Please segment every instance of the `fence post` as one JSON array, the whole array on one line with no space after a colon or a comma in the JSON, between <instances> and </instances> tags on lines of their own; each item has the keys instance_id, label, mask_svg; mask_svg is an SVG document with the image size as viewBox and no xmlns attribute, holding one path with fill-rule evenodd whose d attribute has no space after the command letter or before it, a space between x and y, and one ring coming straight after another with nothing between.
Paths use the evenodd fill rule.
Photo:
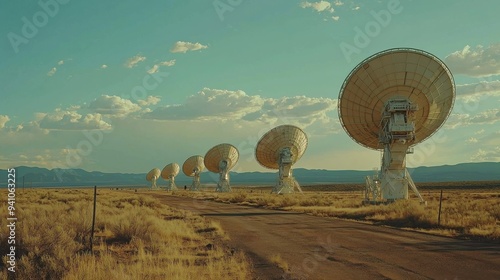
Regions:
<instances>
[{"instance_id":1,"label":"fence post","mask_svg":"<svg viewBox=\"0 0 500 280\"><path fill-rule=\"evenodd\" d=\"M90 251L91 253L93 249L93 245L94 229L95 222L96 206L96 186L94 186L94 198L93 213L92 224L90 240Z\"/></svg>"},{"instance_id":2,"label":"fence post","mask_svg":"<svg viewBox=\"0 0 500 280\"><path fill-rule=\"evenodd\" d=\"M440 195L439 209L438 214L438 227L440 226L441 216L441 212L442 200L443 190L441 190Z\"/></svg>"}]
</instances>

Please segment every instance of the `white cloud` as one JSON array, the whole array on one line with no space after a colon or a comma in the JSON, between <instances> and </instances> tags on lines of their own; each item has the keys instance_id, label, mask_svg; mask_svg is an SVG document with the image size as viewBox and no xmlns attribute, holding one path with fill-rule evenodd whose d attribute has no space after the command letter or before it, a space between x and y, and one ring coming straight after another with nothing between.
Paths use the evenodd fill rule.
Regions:
<instances>
[{"instance_id":1,"label":"white cloud","mask_svg":"<svg viewBox=\"0 0 500 280\"><path fill-rule=\"evenodd\" d=\"M258 110L263 105L263 99L259 96L249 96L241 90L235 91L205 88L197 94L188 97L186 103L181 105L170 105L158 108L149 114L148 117L158 119L175 119L184 120L191 119L216 118L229 119L227 118L241 117L248 113Z\"/></svg>"},{"instance_id":2,"label":"white cloud","mask_svg":"<svg viewBox=\"0 0 500 280\"><path fill-rule=\"evenodd\" d=\"M104 69L108 68L108 65L104 64L103 65L102 64L100 68L102 69Z\"/></svg>"},{"instance_id":3,"label":"white cloud","mask_svg":"<svg viewBox=\"0 0 500 280\"><path fill-rule=\"evenodd\" d=\"M57 148L55 149L42 149L26 151L19 153L13 153L9 155L6 159L9 163L9 165L18 166L34 166L38 167L51 169L56 168L67 168L67 155L70 153L76 153L76 151L72 151L66 148L61 149Z\"/></svg>"},{"instance_id":4,"label":"white cloud","mask_svg":"<svg viewBox=\"0 0 500 280\"><path fill-rule=\"evenodd\" d=\"M35 120L35 121L39 121L44 118L47 113L37 112L35 114L34 112Z\"/></svg>"},{"instance_id":5,"label":"white cloud","mask_svg":"<svg viewBox=\"0 0 500 280\"><path fill-rule=\"evenodd\" d=\"M67 59L65 60L59 60L57 63L58 66L56 67L50 68L52 69L47 72L47 76L51 77L52 76L55 74L56 74L57 70L58 70L57 67L62 65L65 64L66 61L71 60L73 59Z\"/></svg>"},{"instance_id":6,"label":"white cloud","mask_svg":"<svg viewBox=\"0 0 500 280\"><path fill-rule=\"evenodd\" d=\"M471 102L479 100L482 96L500 96L500 80L496 80L492 81L482 81L477 83L458 85L456 87L456 92L457 98L463 99L466 102Z\"/></svg>"},{"instance_id":7,"label":"white cloud","mask_svg":"<svg viewBox=\"0 0 500 280\"><path fill-rule=\"evenodd\" d=\"M170 67L175 65L176 61L177 60L173 59L172 60L160 62L159 64L162 66L165 66Z\"/></svg>"},{"instance_id":8,"label":"white cloud","mask_svg":"<svg viewBox=\"0 0 500 280\"><path fill-rule=\"evenodd\" d=\"M157 73L159 69L159 65L155 64L156 65L152 65L154 66L148 70L147 69L147 73L152 74Z\"/></svg>"},{"instance_id":9,"label":"white cloud","mask_svg":"<svg viewBox=\"0 0 500 280\"><path fill-rule=\"evenodd\" d=\"M454 74L462 74L474 77L483 77L495 75L500 75L500 43L497 43L485 48L479 44L475 49L467 45L462 50L454 52L445 58L446 63Z\"/></svg>"},{"instance_id":10,"label":"white cloud","mask_svg":"<svg viewBox=\"0 0 500 280\"><path fill-rule=\"evenodd\" d=\"M145 107L143 106L156 105L161 99L159 97L155 96L149 96L144 100L138 100L138 103L139 105Z\"/></svg>"},{"instance_id":11,"label":"white cloud","mask_svg":"<svg viewBox=\"0 0 500 280\"><path fill-rule=\"evenodd\" d=\"M343 8L344 4L345 3L339 0L333 1L323 1L313 2L304 1L299 4L300 7L306 9L311 9L315 11L324 16L323 21L327 22L328 21L332 21L336 22L340 20L340 15L334 14L336 15L326 16L326 15L335 13L336 11L336 7L342 10L345 10L349 8Z\"/></svg>"},{"instance_id":12,"label":"white cloud","mask_svg":"<svg viewBox=\"0 0 500 280\"><path fill-rule=\"evenodd\" d=\"M257 95L248 95L243 91L239 90L235 91L205 88L197 94L189 97L184 104L171 105L159 107L151 112L144 115L145 118L164 120L214 120L227 121L229 120L272 124L279 123L286 123L295 124L304 128L318 122L326 124L333 124L332 118L326 114L336 109L337 100L326 98L313 98L302 96L275 98L263 98ZM325 126L323 130L328 130Z\"/></svg>"},{"instance_id":13,"label":"white cloud","mask_svg":"<svg viewBox=\"0 0 500 280\"><path fill-rule=\"evenodd\" d=\"M110 129L111 125L104 121L101 114L87 114L84 116L75 111L56 109L54 112L46 114L43 119L40 120L39 125L40 129L55 130L75 130L98 129Z\"/></svg>"},{"instance_id":14,"label":"white cloud","mask_svg":"<svg viewBox=\"0 0 500 280\"><path fill-rule=\"evenodd\" d=\"M465 141L465 142L470 144L474 143L478 143L478 139L474 137L470 137L470 138Z\"/></svg>"},{"instance_id":15,"label":"white cloud","mask_svg":"<svg viewBox=\"0 0 500 280\"><path fill-rule=\"evenodd\" d=\"M499 162L500 160L500 146L497 146L493 148L488 150L479 149L475 154L471 156L471 160L473 161L477 161L481 162L488 161Z\"/></svg>"},{"instance_id":16,"label":"white cloud","mask_svg":"<svg viewBox=\"0 0 500 280\"><path fill-rule=\"evenodd\" d=\"M57 68L55 67L53 67L48 73L47 71L47 76L52 76L57 72Z\"/></svg>"},{"instance_id":17,"label":"white cloud","mask_svg":"<svg viewBox=\"0 0 500 280\"><path fill-rule=\"evenodd\" d=\"M201 43L193 43L189 42L177 41L171 49L170 52L175 53L185 53L188 51L194 51L208 48L208 46L200 44Z\"/></svg>"},{"instance_id":18,"label":"white cloud","mask_svg":"<svg viewBox=\"0 0 500 280\"><path fill-rule=\"evenodd\" d=\"M454 129L460 127L461 125L465 125L466 122L467 124L470 117L470 115L469 114L451 113L449 117L446 121L443 126L446 128L450 129Z\"/></svg>"},{"instance_id":19,"label":"white cloud","mask_svg":"<svg viewBox=\"0 0 500 280\"><path fill-rule=\"evenodd\" d=\"M356 7L352 8L352 10L356 10L356 11L360 9L360 6L354 6Z\"/></svg>"},{"instance_id":20,"label":"white cloud","mask_svg":"<svg viewBox=\"0 0 500 280\"><path fill-rule=\"evenodd\" d=\"M69 166L66 160L69 154L81 158L81 162L76 163L78 168L115 172L139 172L143 168L151 165L160 166L165 164L154 147L173 147L169 153L169 161L182 163L191 152L202 153L223 140L238 147L241 156L239 165L246 170L261 170L254 157L255 145L263 134L277 125L286 124L294 124L304 129L312 143L304 158L309 164L314 161L307 155L312 155L319 137L329 138L331 134L342 130L335 112L337 99L300 96L271 98L248 94L243 91L235 91L205 88L179 105L162 106L163 110L158 111L153 108L154 118L144 111L150 109L142 106L157 105L160 97L152 96L134 102L114 96L102 96L82 106L73 106L49 112L37 113L29 123L24 123L17 128L9 127L10 121L0 132L0 142L9 148L7 153L0 155L5 161L0 158L0 165L6 166L15 163L45 167ZM111 128L112 123L112 133L104 134L105 140L92 147L93 152L83 156L80 143L86 139L81 130L96 128L102 129ZM124 151L123 159L116 162L116 151ZM165 130L174 133L177 137L165 137ZM123 118L114 118L109 115L123 115ZM323 149L317 148L318 153L324 154ZM331 147L329 140L324 146Z\"/></svg>"},{"instance_id":21,"label":"white cloud","mask_svg":"<svg viewBox=\"0 0 500 280\"><path fill-rule=\"evenodd\" d=\"M165 66L170 67L175 65L176 61L174 58L173 60L165 61L159 63L154 65L148 71L147 69L147 73L152 74L159 72L160 66Z\"/></svg>"},{"instance_id":22,"label":"white cloud","mask_svg":"<svg viewBox=\"0 0 500 280\"><path fill-rule=\"evenodd\" d=\"M313 98L302 96L297 96L293 97L284 97L277 99L268 99L260 113L263 114L257 119L261 122L274 125L283 124L289 124L296 125L304 129L307 133L309 137L314 137L323 135L327 135L340 132L342 128L338 119L337 115L332 113L337 108L337 100L326 98Z\"/></svg>"},{"instance_id":23,"label":"white cloud","mask_svg":"<svg viewBox=\"0 0 500 280\"><path fill-rule=\"evenodd\" d=\"M17 125L16 127L10 127L9 129L9 133L30 133L35 135L42 134L48 134L49 130L40 127L39 122L39 120L34 120L36 121L31 121ZM42 117L40 120L43 119ZM46 115L45 113L44 116Z\"/></svg>"},{"instance_id":24,"label":"white cloud","mask_svg":"<svg viewBox=\"0 0 500 280\"><path fill-rule=\"evenodd\" d=\"M141 107L137 104L127 99L124 99L118 96L112 95L114 96L103 95L91 101L88 107L90 109L97 113L105 115L109 117L123 117L130 114L134 112L140 111Z\"/></svg>"},{"instance_id":25,"label":"white cloud","mask_svg":"<svg viewBox=\"0 0 500 280\"><path fill-rule=\"evenodd\" d=\"M331 13L335 12L334 11L330 2L325 1L321 0L323 1L315 2L310 2L306 1L299 4L303 8L311 8L318 12L328 11Z\"/></svg>"},{"instance_id":26,"label":"white cloud","mask_svg":"<svg viewBox=\"0 0 500 280\"><path fill-rule=\"evenodd\" d=\"M136 66L139 63L145 60L146 60L146 58L145 56L137 55L136 56L129 58L125 64L123 65L128 68L132 68Z\"/></svg>"},{"instance_id":27,"label":"white cloud","mask_svg":"<svg viewBox=\"0 0 500 280\"><path fill-rule=\"evenodd\" d=\"M321 98L314 98L303 96L295 96L293 97L284 97L277 99L266 99L266 101L263 105L261 110L263 121L271 119L287 119L291 122L295 123L299 123L304 126L307 126L320 119L327 120L326 112L332 111L336 109L337 103L337 99Z\"/></svg>"},{"instance_id":28,"label":"white cloud","mask_svg":"<svg viewBox=\"0 0 500 280\"><path fill-rule=\"evenodd\" d=\"M470 123L473 124L492 124L500 120L500 109L491 109L480 113L470 118Z\"/></svg>"},{"instance_id":29,"label":"white cloud","mask_svg":"<svg viewBox=\"0 0 500 280\"><path fill-rule=\"evenodd\" d=\"M491 109L484 111L474 115L468 114L452 113L449 118L446 122L444 126L447 128L452 129L463 127L471 125L478 125L493 124L500 120L500 109Z\"/></svg>"},{"instance_id":30,"label":"white cloud","mask_svg":"<svg viewBox=\"0 0 500 280\"><path fill-rule=\"evenodd\" d=\"M481 129L477 131L473 134L478 135L482 134L486 131L484 129Z\"/></svg>"},{"instance_id":31,"label":"white cloud","mask_svg":"<svg viewBox=\"0 0 500 280\"><path fill-rule=\"evenodd\" d=\"M9 121L10 121L10 120L9 116L5 115L0 115L0 129L4 128L6 123Z\"/></svg>"},{"instance_id":32,"label":"white cloud","mask_svg":"<svg viewBox=\"0 0 500 280\"><path fill-rule=\"evenodd\" d=\"M500 142L500 128L497 128L495 132L494 128L492 132L490 128L488 131L488 134L487 134L483 136L479 139L483 145L482 147L486 146L493 147L498 146Z\"/></svg>"}]
</instances>

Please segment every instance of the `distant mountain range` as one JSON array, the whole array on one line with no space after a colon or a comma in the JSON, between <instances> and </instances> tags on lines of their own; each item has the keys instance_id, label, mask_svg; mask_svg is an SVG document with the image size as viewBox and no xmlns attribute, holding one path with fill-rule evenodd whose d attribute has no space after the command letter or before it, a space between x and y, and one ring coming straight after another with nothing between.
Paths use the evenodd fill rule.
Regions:
<instances>
[{"instance_id":1,"label":"distant mountain range","mask_svg":"<svg viewBox=\"0 0 500 280\"><path fill-rule=\"evenodd\" d=\"M135 174L129 173L105 173L96 171L90 172L80 169L55 169L49 170L44 168L20 166L16 168L16 185L20 188L23 184L27 187L68 186L91 186L95 185L106 186L147 186L151 184L145 180L146 173ZM410 168L409 172L415 182L446 182L469 181L489 181L500 180L500 162L485 162L483 163L465 163L454 165ZM374 170L366 171L344 170L323 170L298 168L294 170L294 175L301 185L341 183L364 183L365 176L374 174ZM273 185L277 178L277 172L245 172L241 173L231 172L230 176L232 185ZM203 184L216 184L218 180L218 174L203 172L200 179ZM183 174L176 177L176 185L181 186L191 184L191 179ZM0 187L7 187L7 170L0 170L0 183ZM166 186L166 181L160 178L158 184Z\"/></svg>"}]
</instances>

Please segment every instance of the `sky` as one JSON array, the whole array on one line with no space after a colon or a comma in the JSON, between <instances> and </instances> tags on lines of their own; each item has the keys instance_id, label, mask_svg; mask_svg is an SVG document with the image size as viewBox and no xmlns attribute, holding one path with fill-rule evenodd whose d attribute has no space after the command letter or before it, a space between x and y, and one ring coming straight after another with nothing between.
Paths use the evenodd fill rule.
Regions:
<instances>
[{"instance_id":1,"label":"sky","mask_svg":"<svg viewBox=\"0 0 500 280\"><path fill-rule=\"evenodd\" d=\"M432 137L416 146L413 154L407 157L408 167L431 166L471 162L500 161L500 30L498 26L499 1L419 1L401 0L379 1L343 0L323 1L265 0L165 1L99 1L42 0L38 1L1 1L0 10L2 39L0 43L0 169L23 165L50 168L80 168L90 171L140 173L175 162L180 165L192 155L204 155L212 147L221 143L229 143L239 148L240 158L233 171L268 171L255 162L254 149L261 136L273 127L284 124L296 125L306 132L309 142L307 149L295 168L342 170L371 170L380 166L380 152L363 147L351 140L340 124L337 109L339 92L345 78L356 65L369 56L386 49L402 47L417 48L434 54L450 68L456 84L456 97L453 111L443 127Z\"/></svg>"}]
</instances>

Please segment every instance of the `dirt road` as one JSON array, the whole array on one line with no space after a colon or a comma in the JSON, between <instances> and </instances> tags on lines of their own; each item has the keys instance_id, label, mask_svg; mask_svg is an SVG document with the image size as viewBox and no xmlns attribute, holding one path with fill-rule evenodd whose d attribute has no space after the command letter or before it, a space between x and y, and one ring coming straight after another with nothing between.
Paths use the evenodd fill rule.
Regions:
<instances>
[{"instance_id":1,"label":"dirt road","mask_svg":"<svg viewBox=\"0 0 500 280\"><path fill-rule=\"evenodd\" d=\"M487 243L459 240L419 233L328 218L317 217L298 213L263 209L205 201L159 194L155 194L163 203L176 208L190 210L220 222L225 231L231 236L230 246L244 250L252 258L258 279L476 279L500 279L500 245ZM278 253L289 265L290 271L287 275L269 262L269 258Z\"/></svg>"}]
</instances>

